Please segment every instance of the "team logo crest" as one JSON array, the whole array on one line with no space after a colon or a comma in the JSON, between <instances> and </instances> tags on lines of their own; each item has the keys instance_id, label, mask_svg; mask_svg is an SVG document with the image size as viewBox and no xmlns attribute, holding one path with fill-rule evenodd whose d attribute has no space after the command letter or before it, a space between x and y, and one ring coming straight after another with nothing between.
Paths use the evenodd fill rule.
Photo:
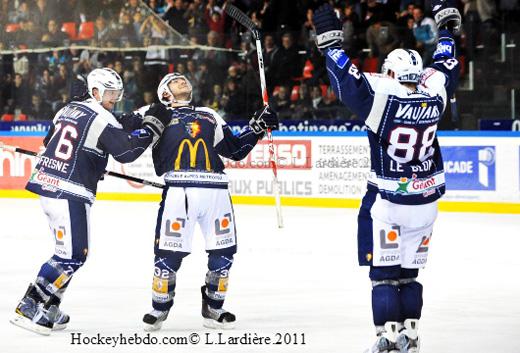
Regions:
<instances>
[{"instance_id":1,"label":"team logo crest","mask_svg":"<svg viewBox=\"0 0 520 353\"><path fill-rule=\"evenodd\" d=\"M197 137L201 131L201 129L200 125L198 121L196 121L192 122L186 123L185 128L186 128L186 132L193 138Z\"/></svg>"}]
</instances>

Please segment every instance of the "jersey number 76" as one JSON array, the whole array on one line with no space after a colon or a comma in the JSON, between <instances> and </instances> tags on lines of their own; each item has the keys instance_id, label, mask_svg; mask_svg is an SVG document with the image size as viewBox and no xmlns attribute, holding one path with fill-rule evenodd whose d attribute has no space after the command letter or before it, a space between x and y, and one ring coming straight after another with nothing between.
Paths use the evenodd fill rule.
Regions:
<instances>
[{"instance_id":1,"label":"jersey number 76","mask_svg":"<svg viewBox=\"0 0 520 353\"><path fill-rule=\"evenodd\" d=\"M61 129L61 134L54 153L57 158L64 160L69 160L73 153L74 148L73 141L78 138L78 132L76 128L72 125L65 125L62 129L62 124L58 123L56 126L56 130L53 137L57 136Z\"/></svg>"}]
</instances>

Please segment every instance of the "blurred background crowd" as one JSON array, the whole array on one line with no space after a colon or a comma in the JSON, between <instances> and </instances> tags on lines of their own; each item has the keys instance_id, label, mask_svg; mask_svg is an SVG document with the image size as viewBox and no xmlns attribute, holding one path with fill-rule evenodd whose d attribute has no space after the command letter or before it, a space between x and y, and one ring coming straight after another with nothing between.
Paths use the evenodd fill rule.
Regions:
<instances>
[{"instance_id":1,"label":"blurred background crowd","mask_svg":"<svg viewBox=\"0 0 520 353\"><path fill-rule=\"evenodd\" d=\"M69 101L69 87L76 74L84 75L96 67L109 66L120 74L125 84L125 99L116 106L116 111L125 112L156 101L156 89L159 81L166 73L175 71L185 74L194 87L193 104L209 106L222 113L227 120L246 119L261 103L258 80L256 52L250 35L223 12L226 0L0 0L0 26L3 30L0 42L0 100L0 115L3 120L50 120L55 112ZM293 120L310 119L349 119L355 117L339 103L330 88L322 55L315 48L312 12L326 1L319 0L237 0L231 2L246 12L263 32L263 48L267 81L271 104L280 114L281 119ZM437 40L438 30L431 16L429 0L331 0L343 24L344 48L356 64L364 71L378 72L385 56L395 48L411 48L420 52L426 65L430 62ZM507 32L512 42L518 37L519 9L517 0L459 0L458 5L463 18L463 31L458 40L458 53L463 77L467 76L467 62L481 60L479 75L494 74L487 64L498 62L500 33ZM29 50L16 53L11 50Z\"/></svg>"}]
</instances>

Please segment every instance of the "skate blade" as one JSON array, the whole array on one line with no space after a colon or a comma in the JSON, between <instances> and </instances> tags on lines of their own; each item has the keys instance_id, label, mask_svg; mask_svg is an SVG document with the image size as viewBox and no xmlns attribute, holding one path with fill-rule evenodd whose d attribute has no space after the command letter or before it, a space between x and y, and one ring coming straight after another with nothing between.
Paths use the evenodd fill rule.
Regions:
<instances>
[{"instance_id":1,"label":"skate blade","mask_svg":"<svg viewBox=\"0 0 520 353\"><path fill-rule=\"evenodd\" d=\"M20 327L27 330L41 335L48 336L50 335L52 329L37 324L33 322L29 319L19 314L17 314L9 321L14 325Z\"/></svg>"},{"instance_id":2,"label":"skate blade","mask_svg":"<svg viewBox=\"0 0 520 353\"><path fill-rule=\"evenodd\" d=\"M203 326L207 328L214 329L222 329L226 330L235 328L235 322L224 322L222 323L215 320L211 319L204 318L203 322Z\"/></svg>"},{"instance_id":3,"label":"skate blade","mask_svg":"<svg viewBox=\"0 0 520 353\"><path fill-rule=\"evenodd\" d=\"M55 323L53 326L52 331L59 331L63 330L67 327L67 323L63 324L61 324Z\"/></svg>"},{"instance_id":4,"label":"skate blade","mask_svg":"<svg viewBox=\"0 0 520 353\"><path fill-rule=\"evenodd\" d=\"M151 325L151 324L144 323L143 327L144 331L148 332L152 332L160 330L162 327L162 322L159 323L155 325Z\"/></svg>"}]
</instances>

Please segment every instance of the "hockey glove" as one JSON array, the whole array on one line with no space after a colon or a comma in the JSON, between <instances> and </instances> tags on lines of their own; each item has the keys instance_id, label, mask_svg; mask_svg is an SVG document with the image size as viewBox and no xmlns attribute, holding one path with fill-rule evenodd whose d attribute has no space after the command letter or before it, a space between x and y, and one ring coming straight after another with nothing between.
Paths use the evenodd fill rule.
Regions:
<instances>
[{"instance_id":1,"label":"hockey glove","mask_svg":"<svg viewBox=\"0 0 520 353\"><path fill-rule=\"evenodd\" d=\"M315 11L312 19L316 32L316 45L320 51L325 51L329 48L340 48L343 41L343 36L342 25L333 8L330 4L324 4Z\"/></svg>"},{"instance_id":2,"label":"hockey glove","mask_svg":"<svg viewBox=\"0 0 520 353\"><path fill-rule=\"evenodd\" d=\"M72 80L70 88L70 93L71 101L83 101L91 97L90 96L88 92L88 91L86 78L78 73Z\"/></svg>"},{"instance_id":3,"label":"hockey glove","mask_svg":"<svg viewBox=\"0 0 520 353\"><path fill-rule=\"evenodd\" d=\"M251 129L258 135L264 134L268 129L277 130L279 126L279 122L278 120L277 113L273 110L267 105L260 110L257 110L249 122Z\"/></svg>"},{"instance_id":4,"label":"hockey glove","mask_svg":"<svg viewBox=\"0 0 520 353\"><path fill-rule=\"evenodd\" d=\"M121 124L124 130L130 132L140 128L142 124L142 118L139 114L135 112L130 112L132 113L125 113L118 116L116 116L116 120Z\"/></svg>"},{"instance_id":5,"label":"hockey glove","mask_svg":"<svg viewBox=\"0 0 520 353\"><path fill-rule=\"evenodd\" d=\"M434 61L445 59L454 58L455 56L455 42L451 33L447 30L441 30L439 33L439 38L437 46L433 56Z\"/></svg>"},{"instance_id":6,"label":"hockey glove","mask_svg":"<svg viewBox=\"0 0 520 353\"><path fill-rule=\"evenodd\" d=\"M461 16L459 11L456 6L456 0L432 0L432 12L436 23L439 29L446 29L450 31L454 34L459 34L461 27Z\"/></svg>"},{"instance_id":7,"label":"hockey glove","mask_svg":"<svg viewBox=\"0 0 520 353\"><path fill-rule=\"evenodd\" d=\"M147 111L145 112L142 124L142 127L147 129L151 131L154 135L154 143L158 140L164 130L168 125L171 119L171 114L163 104L157 103L153 103Z\"/></svg>"}]
</instances>

